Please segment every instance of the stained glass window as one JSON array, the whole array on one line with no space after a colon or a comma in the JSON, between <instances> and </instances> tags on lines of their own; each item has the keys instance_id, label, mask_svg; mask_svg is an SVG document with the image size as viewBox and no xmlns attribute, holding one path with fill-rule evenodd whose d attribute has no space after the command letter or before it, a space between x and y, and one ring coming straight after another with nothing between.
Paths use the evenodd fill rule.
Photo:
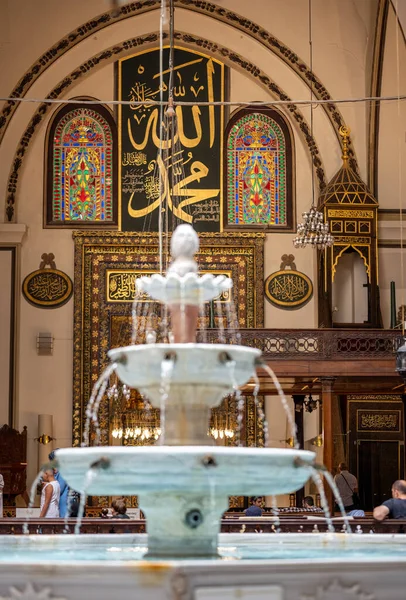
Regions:
<instances>
[{"instance_id":1,"label":"stained glass window","mask_svg":"<svg viewBox=\"0 0 406 600\"><path fill-rule=\"evenodd\" d=\"M108 110L102 106L78 105L67 105L57 112L50 127L48 139L48 180L47 225L69 225L73 227L92 224L112 226L116 223L116 216L115 169L116 153L115 146L116 132L114 120Z\"/></svg>"},{"instance_id":2,"label":"stained glass window","mask_svg":"<svg viewBox=\"0 0 406 600\"><path fill-rule=\"evenodd\" d=\"M288 230L292 228L293 213L292 206L293 185L292 178L292 145L290 131L281 115L272 109L258 110L253 108L239 111L232 119L227 128L226 137L227 153L227 205L226 224L232 228L249 227L256 227Z\"/></svg>"}]
</instances>

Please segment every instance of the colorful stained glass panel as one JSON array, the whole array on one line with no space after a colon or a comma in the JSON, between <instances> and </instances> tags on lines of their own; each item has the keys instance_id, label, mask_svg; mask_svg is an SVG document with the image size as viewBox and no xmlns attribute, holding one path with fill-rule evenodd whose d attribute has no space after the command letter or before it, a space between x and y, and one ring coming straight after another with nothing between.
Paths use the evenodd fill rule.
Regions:
<instances>
[{"instance_id":1,"label":"colorful stained glass panel","mask_svg":"<svg viewBox=\"0 0 406 600\"><path fill-rule=\"evenodd\" d=\"M55 223L84 222L88 221L106 223L113 222L113 138L110 125L107 121L96 109L80 107L72 110L63 115L56 125L51 145L53 163L52 214L51 221Z\"/></svg>"},{"instance_id":2,"label":"colorful stained glass panel","mask_svg":"<svg viewBox=\"0 0 406 600\"><path fill-rule=\"evenodd\" d=\"M254 112L249 112L236 121L229 132L227 140L227 221L229 225L243 226L252 225L268 225L286 227L287 223L286 176L286 142L284 134L278 123L267 114Z\"/></svg>"}]
</instances>

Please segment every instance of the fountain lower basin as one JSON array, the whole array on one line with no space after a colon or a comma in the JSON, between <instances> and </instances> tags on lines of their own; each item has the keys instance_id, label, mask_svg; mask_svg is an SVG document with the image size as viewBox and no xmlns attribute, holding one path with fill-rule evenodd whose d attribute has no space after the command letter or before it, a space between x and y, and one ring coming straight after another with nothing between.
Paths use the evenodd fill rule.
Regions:
<instances>
[{"instance_id":1,"label":"fountain lower basin","mask_svg":"<svg viewBox=\"0 0 406 600\"><path fill-rule=\"evenodd\" d=\"M61 449L56 452L59 468L64 478L73 489L92 495L138 495L140 507L146 516L148 525L148 556L169 558L190 556L197 557L216 557L221 516L227 509L229 495L242 495L246 496L280 494L295 491L303 486L309 477L315 455L311 452L298 450L242 448L202 446L194 447L141 446L137 447L101 447Z\"/></svg>"},{"instance_id":2,"label":"fountain lower basin","mask_svg":"<svg viewBox=\"0 0 406 600\"><path fill-rule=\"evenodd\" d=\"M255 600L379 600L405 600L406 535L292 534L220 534L219 539L220 558L216 560L181 560L155 561L142 559L147 545L147 535L124 535L40 536L3 536L0 540L0 597L6 599L19 597L35 600L46 598L69 600L76 598L96 598L100 600L109 600L113 597L133 597L137 600L232 600L243 597Z\"/></svg>"}]
</instances>

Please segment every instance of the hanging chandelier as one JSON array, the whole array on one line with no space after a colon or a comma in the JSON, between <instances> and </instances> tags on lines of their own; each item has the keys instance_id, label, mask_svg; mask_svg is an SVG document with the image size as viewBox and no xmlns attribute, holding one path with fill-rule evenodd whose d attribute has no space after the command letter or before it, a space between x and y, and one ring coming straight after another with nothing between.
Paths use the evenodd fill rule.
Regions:
<instances>
[{"instance_id":1,"label":"hanging chandelier","mask_svg":"<svg viewBox=\"0 0 406 600\"><path fill-rule=\"evenodd\" d=\"M313 155L312 158L311 170L312 180L312 204L309 212L302 212L303 223L298 224L297 229L297 236L293 239L294 248L304 248L308 245L321 250L334 245L334 239L329 230L329 224L324 222L324 218L323 213L318 211L315 206L315 191L314 172ZM310 69L311 73L310 82L310 128L312 139L314 134L313 103L313 53L312 30L312 0L309 0L309 36L310 58Z\"/></svg>"},{"instance_id":2,"label":"hanging chandelier","mask_svg":"<svg viewBox=\"0 0 406 600\"><path fill-rule=\"evenodd\" d=\"M220 406L212 409L211 412L211 419L208 434L216 440L231 440L234 438L237 427L236 419L235 418L236 412L235 399L232 397L227 397Z\"/></svg>"},{"instance_id":3,"label":"hanging chandelier","mask_svg":"<svg viewBox=\"0 0 406 600\"><path fill-rule=\"evenodd\" d=\"M308 245L322 250L333 245L335 240L329 231L329 224L324 222L323 214L317 210L313 204L308 212L302 213L303 223L298 224L297 229L297 235L293 241L295 248L304 248Z\"/></svg>"},{"instance_id":4,"label":"hanging chandelier","mask_svg":"<svg viewBox=\"0 0 406 600\"><path fill-rule=\"evenodd\" d=\"M119 389L116 382L107 391L107 396L112 403L111 434L113 438L140 445L153 443L160 438L161 433L159 412L146 404L143 398L139 393L134 390L132 395L129 386L124 385Z\"/></svg>"}]
</instances>

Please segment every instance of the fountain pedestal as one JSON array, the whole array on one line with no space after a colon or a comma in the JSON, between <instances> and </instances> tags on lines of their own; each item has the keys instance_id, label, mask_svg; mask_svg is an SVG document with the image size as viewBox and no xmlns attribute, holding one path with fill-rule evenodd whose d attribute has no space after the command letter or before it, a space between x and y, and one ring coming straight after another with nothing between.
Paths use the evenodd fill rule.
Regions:
<instances>
[{"instance_id":1,"label":"fountain pedestal","mask_svg":"<svg viewBox=\"0 0 406 600\"><path fill-rule=\"evenodd\" d=\"M150 494L139 493L139 503L147 518L148 550L147 557L157 559L164 558L168 559L189 557L198 558L213 558L218 556L217 547L221 516L228 509L228 497L223 494L216 494L214 490L210 485L210 475L208 474L207 494L184 492L169 494L156 493Z\"/></svg>"}]
</instances>

